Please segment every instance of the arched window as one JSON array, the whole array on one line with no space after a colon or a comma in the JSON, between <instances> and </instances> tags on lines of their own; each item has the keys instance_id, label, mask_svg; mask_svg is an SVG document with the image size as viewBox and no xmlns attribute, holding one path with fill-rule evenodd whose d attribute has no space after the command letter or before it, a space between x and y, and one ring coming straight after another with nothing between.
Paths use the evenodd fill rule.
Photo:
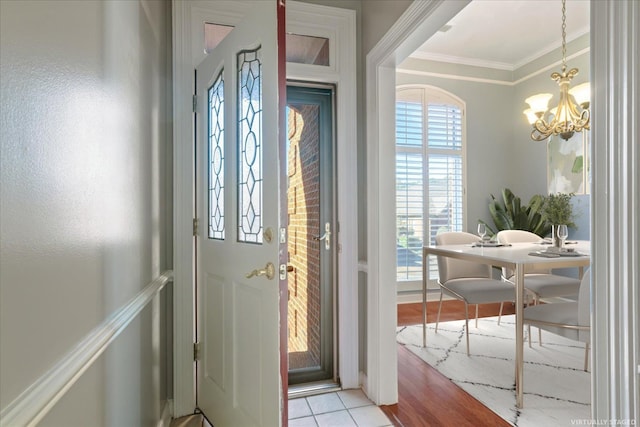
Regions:
<instances>
[{"instance_id":1,"label":"arched window","mask_svg":"<svg viewBox=\"0 0 640 427\"><path fill-rule=\"evenodd\" d=\"M396 193L397 281L416 281L422 278L422 247L425 242L433 244L435 236L439 231L460 231L464 229L465 181L464 136L464 103L452 94L431 86L398 87L396 94ZM435 278L437 269L434 260L430 263L430 278Z\"/></svg>"}]
</instances>

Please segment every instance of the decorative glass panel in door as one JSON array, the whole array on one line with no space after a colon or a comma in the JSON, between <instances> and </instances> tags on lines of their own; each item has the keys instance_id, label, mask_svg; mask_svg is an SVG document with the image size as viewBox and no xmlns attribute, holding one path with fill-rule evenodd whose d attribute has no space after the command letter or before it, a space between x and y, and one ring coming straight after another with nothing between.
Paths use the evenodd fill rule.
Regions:
<instances>
[{"instance_id":1,"label":"decorative glass panel in door","mask_svg":"<svg viewBox=\"0 0 640 427\"><path fill-rule=\"evenodd\" d=\"M261 55L261 50L259 48L254 50L246 50L238 53L238 115L239 127L238 131L239 151L239 182L238 201L239 224L238 241L243 242L262 243L262 130Z\"/></svg>"}]
</instances>

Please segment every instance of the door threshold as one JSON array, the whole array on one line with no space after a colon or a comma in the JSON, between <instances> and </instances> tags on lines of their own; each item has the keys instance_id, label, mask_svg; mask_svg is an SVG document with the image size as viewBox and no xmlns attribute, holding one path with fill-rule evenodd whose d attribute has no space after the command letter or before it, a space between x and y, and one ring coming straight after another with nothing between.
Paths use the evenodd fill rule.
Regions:
<instances>
[{"instance_id":1,"label":"door threshold","mask_svg":"<svg viewBox=\"0 0 640 427\"><path fill-rule=\"evenodd\" d=\"M337 383L332 381L325 381L321 382L307 383L302 384L290 385L288 389L288 398L292 399L311 396L321 394L333 392L342 390L341 386Z\"/></svg>"}]
</instances>

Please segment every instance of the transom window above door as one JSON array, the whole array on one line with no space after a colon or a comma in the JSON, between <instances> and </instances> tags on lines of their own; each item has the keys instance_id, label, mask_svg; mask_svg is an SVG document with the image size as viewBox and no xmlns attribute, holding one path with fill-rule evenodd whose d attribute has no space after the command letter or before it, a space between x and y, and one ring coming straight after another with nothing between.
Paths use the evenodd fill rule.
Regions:
<instances>
[{"instance_id":1,"label":"transom window above door","mask_svg":"<svg viewBox=\"0 0 640 427\"><path fill-rule=\"evenodd\" d=\"M329 56L330 43L328 38L324 37L306 35L291 33L286 33L286 61L292 63L326 66L330 66L330 54ZM234 26L204 22L204 40L205 52L209 53L233 30Z\"/></svg>"}]
</instances>

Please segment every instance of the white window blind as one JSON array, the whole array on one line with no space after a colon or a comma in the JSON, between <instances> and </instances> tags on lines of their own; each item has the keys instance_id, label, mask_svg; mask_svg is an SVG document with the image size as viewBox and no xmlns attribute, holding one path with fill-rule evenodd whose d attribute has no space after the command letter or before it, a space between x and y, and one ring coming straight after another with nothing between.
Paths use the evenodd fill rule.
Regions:
<instances>
[{"instance_id":1,"label":"white window blind","mask_svg":"<svg viewBox=\"0 0 640 427\"><path fill-rule=\"evenodd\" d=\"M435 236L439 231L461 231L464 226L464 194L463 105L453 97L433 87L398 89L396 105L396 199L397 281L416 281L422 278L422 247L425 241L433 245ZM430 279L438 277L436 263L434 258L429 265Z\"/></svg>"}]
</instances>

